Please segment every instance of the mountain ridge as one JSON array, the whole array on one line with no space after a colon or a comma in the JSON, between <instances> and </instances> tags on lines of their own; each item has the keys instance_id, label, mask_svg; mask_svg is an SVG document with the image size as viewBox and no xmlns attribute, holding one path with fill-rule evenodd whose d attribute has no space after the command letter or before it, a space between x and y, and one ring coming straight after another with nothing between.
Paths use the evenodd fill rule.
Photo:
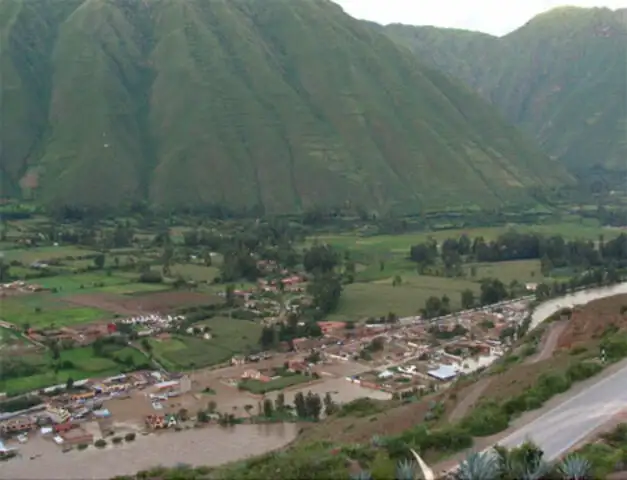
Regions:
<instances>
[{"instance_id":1,"label":"mountain ridge","mask_svg":"<svg viewBox=\"0 0 627 480\"><path fill-rule=\"evenodd\" d=\"M573 181L563 168L536 150L516 129L505 124L495 109L440 73L415 61L412 55L379 32L371 30L327 0L257 2L250 0L219 2L159 0L69 0L60 9L54 0L39 2L36 9L26 0L12 0L0 4L0 37L13 39L0 53L3 74L12 81L0 86L1 135L5 140L1 155L3 190L19 196L20 188L33 191L38 201L47 205L119 208L144 200L155 206L173 208L203 205L226 205L235 209L288 213L322 205L341 205L347 202L377 210L415 211L426 208L466 205L490 206L533 201L530 189L559 186Z\"/></svg>"},{"instance_id":2,"label":"mountain ridge","mask_svg":"<svg viewBox=\"0 0 627 480\"><path fill-rule=\"evenodd\" d=\"M379 28L400 44L410 48L420 60L459 80L499 108L505 117L535 137L546 153L563 161L572 171L585 173L591 168L600 167L610 171L627 171L627 35L627 9L621 9L565 7L552 10L535 17L518 29L501 37L475 32L394 24Z\"/></svg>"}]
</instances>

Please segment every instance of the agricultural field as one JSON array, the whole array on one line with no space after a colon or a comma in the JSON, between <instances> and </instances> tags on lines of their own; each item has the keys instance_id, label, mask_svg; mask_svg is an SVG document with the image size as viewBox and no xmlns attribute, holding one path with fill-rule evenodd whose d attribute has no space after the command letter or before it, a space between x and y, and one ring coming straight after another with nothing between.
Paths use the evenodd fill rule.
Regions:
<instances>
[{"instance_id":1,"label":"agricultural field","mask_svg":"<svg viewBox=\"0 0 627 480\"><path fill-rule=\"evenodd\" d=\"M432 296L441 297L446 294L450 299L452 308L460 308L461 291L468 288L477 294L480 284L462 279L422 276L415 273L411 273L402 276L402 284L395 286L391 285L394 279L390 278L369 282L353 283L344 287L338 310L326 318L330 321L357 321L372 317L384 316L391 312L401 316L408 316L419 315L427 299Z\"/></svg>"},{"instance_id":2,"label":"agricultural field","mask_svg":"<svg viewBox=\"0 0 627 480\"><path fill-rule=\"evenodd\" d=\"M279 378L273 379L267 382L263 382L255 379L245 379L238 384L238 388L254 394L265 394L274 391L281 390L305 383L310 382L313 378L300 374L291 374L287 375L281 376Z\"/></svg>"},{"instance_id":3,"label":"agricultural field","mask_svg":"<svg viewBox=\"0 0 627 480\"><path fill-rule=\"evenodd\" d=\"M229 360L233 355L247 352L253 350L258 344L262 328L260 324L244 320L217 317L194 324L199 327L209 327L212 338L208 340L198 337L183 335L177 335L165 340L149 339L153 354L159 362L169 369L178 370L201 367L218 364Z\"/></svg>"},{"instance_id":4,"label":"agricultural field","mask_svg":"<svg viewBox=\"0 0 627 480\"><path fill-rule=\"evenodd\" d=\"M128 279L102 273L82 273L84 274L64 275L59 275L37 279L34 283L36 283L47 289L51 289L55 290L59 293L69 294L81 291L99 290L104 287L116 286L130 283Z\"/></svg>"},{"instance_id":5,"label":"agricultural field","mask_svg":"<svg viewBox=\"0 0 627 480\"><path fill-rule=\"evenodd\" d=\"M211 283L219 274L219 269L214 266L207 266L195 264L176 264L170 268L173 275L179 275L185 279L197 282L206 282Z\"/></svg>"},{"instance_id":6,"label":"agricultural field","mask_svg":"<svg viewBox=\"0 0 627 480\"><path fill-rule=\"evenodd\" d=\"M481 236L487 241L492 240L512 229L522 233L527 232L534 232L548 236L555 235L560 235L567 239L577 239L598 240L600 234L607 240L617 236L621 233L615 229L602 227L596 222L584 221L582 222L569 222L541 225L514 225L498 227L489 227L448 230L442 230L431 232L422 232L394 235L361 236L357 233L337 234L326 235L322 234L313 236L308 242L308 245L315 241L328 243L339 248L343 248L370 253L395 253L406 254L411 246L425 241L432 238L439 242L449 238L455 238L465 234L471 238Z\"/></svg>"},{"instance_id":7,"label":"agricultural field","mask_svg":"<svg viewBox=\"0 0 627 480\"><path fill-rule=\"evenodd\" d=\"M393 235L361 236L357 233L320 235L315 236L308 241L307 246L315 241L328 243L341 250L349 250L351 259L355 262L354 283L344 286L338 310L327 318L334 321L358 320L385 315L390 312L403 316L418 315L425 302L431 296L441 297L446 294L450 299L452 308L460 308L461 291L468 289L478 295L481 278L499 278L506 286L515 282L521 285L545 281L539 260L525 260L488 263L463 263L461 277L429 276L417 274L417 265L408 258L411 246L433 239L440 242L450 238L457 238L464 234L472 238L482 236L487 242L512 229L521 232L536 232L547 236L560 235L567 239L584 239L597 241L601 234L608 240L620 234L615 229L603 228L596 222L586 220L534 226L528 225L451 230ZM552 281L560 278L553 276Z\"/></svg>"},{"instance_id":8,"label":"agricultural field","mask_svg":"<svg viewBox=\"0 0 627 480\"><path fill-rule=\"evenodd\" d=\"M62 259L70 257L78 258L76 257L94 256L98 254L97 251L86 249L80 247L67 245L69 246L55 246L37 247L18 249L9 249L4 252L4 258L10 262L16 261L28 264L39 261L46 261Z\"/></svg>"},{"instance_id":9,"label":"agricultural field","mask_svg":"<svg viewBox=\"0 0 627 480\"><path fill-rule=\"evenodd\" d=\"M83 347L60 351L60 358L55 361L49 352L25 355L20 357L19 361L30 365L36 373L26 376L0 379L0 391L11 395L65 383L71 377L74 381L86 378L100 378L115 375L132 366L145 364L148 359L138 351L129 347L111 346L109 350L111 358L97 356L92 347ZM2 359L2 366L10 366L11 359Z\"/></svg>"},{"instance_id":10,"label":"agricultural field","mask_svg":"<svg viewBox=\"0 0 627 480\"><path fill-rule=\"evenodd\" d=\"M112 314L100 309L89 307L74 307L62 301L60 297L49 294L32 294L18 297L3 299L0 319L7 322L23 327L27 325L34 328L55 328L71 326L112 318Z\"/></svg>"}]
</instances>

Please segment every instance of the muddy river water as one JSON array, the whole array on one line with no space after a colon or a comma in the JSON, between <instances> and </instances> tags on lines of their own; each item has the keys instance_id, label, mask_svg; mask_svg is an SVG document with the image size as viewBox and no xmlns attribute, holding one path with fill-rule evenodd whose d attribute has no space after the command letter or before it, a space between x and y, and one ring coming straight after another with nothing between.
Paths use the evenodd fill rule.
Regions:
<instances>
[{"instance_id":1,"label":"muddy river water","mask_svg":"<svg viewBox=\"0 0 627 480\"><path fill-rule=\"evenodd\" d=\"M134 442L117 446L109 446L101 451L92 446L83 451L73 450L66 453L60 453L59 448L48 440L34 438L24 445L19 445L22 456L0 464L0 479L48 479L63 480L86 479L109 479L117 475L128 475L160 465L171 466L181 463L197 466L203 465L212 466L243 459L249 456L259 455L284 446L296 438L299 426L295 424L275 424L271 425L240 425L229 428L214 426L155 435L139 436ZM35 455L42 455L33 459L29 459Z\"/></svg>"}]
</instances>

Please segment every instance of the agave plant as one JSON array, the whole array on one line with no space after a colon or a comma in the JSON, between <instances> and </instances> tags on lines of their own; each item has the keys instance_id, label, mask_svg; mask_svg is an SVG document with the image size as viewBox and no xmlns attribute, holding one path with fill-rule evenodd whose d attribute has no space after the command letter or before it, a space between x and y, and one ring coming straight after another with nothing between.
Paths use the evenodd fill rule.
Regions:
<instances>
[{"instance_id":1,"label":"agave plant","mask_svg":"<svg viewBox=\"0 0 627 480\"><path fill-rule=\"evenodd\" d=\"M558 468L559 472L561 473L565 480L583 480L591 478L591 473L592 467L589 461L579 455L573 454L565 458Z\"/></svg>"},{"instance_id":2,"label":"agave plant","mask_svg":"<svg viewBox=\"0 0 627 480\"><path fill-rule=\"evenodd\" d=\"M376 448L380 448L385 446L385 439L380 436L375 434L371 438L370 442L372 446Z\"/></svg>"},{"instance_id":3,"label":"agave plant","mask_svg":"<svg viewBox=\"0 0 627 480\"><path fill-rule=\"evenodd\" d=\"M457 480L497 480L499 477L499 465L496 456L491 452L473 452L464 461L460 463L456 476Z\"/></svg>"},{"instance_id":4,"label":"agave plant","mask_svg":"<svg viewBox=\"0 0 627 480\"><path fill-rule=\"evenodd\" d=\"M517 478L521 480L541 480L546 477L551 473L552 467L549 463L541 459L536 460L531 462L518 464L515 470Z\"/></svg>"},{"instance_id":5,"label":"agave plant","mask_svg":"<svg viewBox=\"0 0 627 480\"><path fill-rule=\"evenodd\" d=\"M404 460L399 462L398 463L396 469L395 480L418 480L419 478L417 466L415 462L411 461Z\"/></svg>"},{"instance_id":6,"label":"agave plant","mask_svg":"<svg viewBox=\"0 0 627 480\"><path fill-rule=\"evenodd\" d=\"M350 479L353 480L372 480L372 476L370 472L364 470L360 470L359 472L352 474L351 473Z\"/></svg>"}]
</instances>

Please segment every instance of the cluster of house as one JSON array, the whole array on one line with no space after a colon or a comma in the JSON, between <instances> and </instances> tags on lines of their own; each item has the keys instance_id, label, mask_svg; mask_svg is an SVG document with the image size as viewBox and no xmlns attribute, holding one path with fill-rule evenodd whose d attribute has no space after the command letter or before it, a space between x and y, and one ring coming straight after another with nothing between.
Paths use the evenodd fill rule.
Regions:
<instances>
[{"instance_id":1,"label":"cluster of house","mask_svg":"<svg viewBox=\"0 0 627 480\"><path fill-rule=\"evenodd\" d=\"M23 281L15 281L8 283L0 283L0 296L4 296L18 294L33 293L43 291L46 289L38 284L27 283Z\"/></svg>"},{"instance_id":2,"label":"cluster of house","mask_svg":"<svg viewBox=\"0 0 627 480\"><path fill-rule=\"evenodd\" d=\"M249 369L241 373L240 380L256 380L265 383L269 382L280 377L280 375L276 375L276 371L273 369ZM308 373L311 371L311 367L304 359L298 358L287 360L287 370L292 373ZM236 380L230 383L237 383Z\"/></svg>"},{"instance_id":3,"label":"cluster of house","mask_svg":"<svg viewBox=\"0 0 627 480\"><path fill-rule=\"evenodd\" d=\"M185 316L181 315L161 315L157 313L149 314L130 317L118 321L123 324L139 327L138 336L149 336L169 329L185 320Z\"/></svg>"},{"instance_id":4,"label":"cluster of house","mask_svg":"<svg viewBox=\"0 0 627 480\"><path fill-rule=\"evenodd\" d=\"M167 376L158 371L123 374L97 381L88 380L78 381L73 384L72 391L65 391L66 385L58 385L45 389L41 393L48 396L47 402L27 410L19 412L0 414L0 436L7 438L16 438L19 442L27 441L28 435L37 434L48 437L61 446L67 446L92 443L94 437L85 426L90 422L110 419L111 415L110 411L103 407L104 401L117 398L124 398L130 395L133 389L145 389L149 388L155 392L151 397L155 403L161 399L187 392L191 389L191 379L186 375ZM165 419L166 416L153 415L153 417Z\"/></svg>"},{"instance_id":5,"label":"cluster of house","mask_svg":"<svg viewBox=\"0 0 627 480\"><path fill-rule=\"evenodd\" d=\"M111 335L115 333L117 329L115 323L94 323L74 327L48 328L29 328L26 333L30 340L40 343L48 342L69 343L73 345L88 345L96 341L97 339Z\"/></svg>"},{"instance_id":6,"label":"cluster of house","mask_svg":"<svg viewBox=\"0 0 627 480\"><path fill-rule=\"evenodd\" d=\"M380 338L383 347L373 362L378 368L363 375L347 378L351 382L360 384L365 387L387 391L391 393L417 388L424 388L432 383L448 382L461 375L468 374L487 367L504 354L510 338L503 335L508 327L511 331L526 318L529 312L529 304L526 299L447 316L428 323L418 320L411 324L398 327L373 326L377 331L376 338ZM336 347L342 353L337 358L350 359L356 352L355 343L359 344L358 348L364 348L364 339L351 341Z\"/></svg>"},{"instance_id":7,"label":"cluster of house","mask_svg":"<svg viewBox=\"0 0 627 480\"><path fill-rule=\"evenodd\" d=\"M67 445L90 444L93 440L93 434L83 428L76 415L69 408L61 407L54 403L50 403L31 409L28 413L4 414L0 423L0 435L5 438L16 438L21 444L28 440L28 436L36 432L45 437L49 437L58 445ZM99 414L104 416L109 412L97 408L93 405L91 411L93 418L97 418Z\"/></svg>"}]
</instances>

